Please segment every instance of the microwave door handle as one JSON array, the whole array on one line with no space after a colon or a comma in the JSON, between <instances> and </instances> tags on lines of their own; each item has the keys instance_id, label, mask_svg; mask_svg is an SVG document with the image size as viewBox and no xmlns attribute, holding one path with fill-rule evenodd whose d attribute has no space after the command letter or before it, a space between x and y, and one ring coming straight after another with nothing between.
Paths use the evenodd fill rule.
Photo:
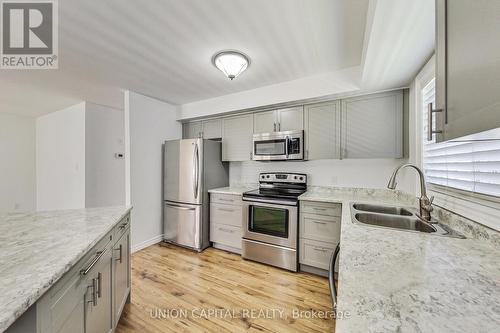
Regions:
<instances>
[{"instance_id":1,"label":"microwave door handle","mask_svg":"<svg viewBox=\"0 0 500 333\"><path fill-rule=\"evenodd\" d=\"M286 136L285 141L285 151L286 159L288 159L289 153L289 136Z\"/></svg>"}]
</instances>

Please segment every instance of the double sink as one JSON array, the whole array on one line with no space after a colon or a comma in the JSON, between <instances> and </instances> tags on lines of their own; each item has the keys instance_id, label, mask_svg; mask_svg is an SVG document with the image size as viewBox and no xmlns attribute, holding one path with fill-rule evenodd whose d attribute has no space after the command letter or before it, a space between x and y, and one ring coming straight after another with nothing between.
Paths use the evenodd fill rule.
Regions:
<instances>
[{"instance_id":1,"label":"double sink","mask_svg":"<svg viewBox=\"0 0 500 333\"><path fill-rule=\"evenodd\" d=\"M351 216L354 223L377 227L394 229L413 232L424 233L441 236L459 238L465 238L465 237L446 226L435 221L427 222L420 218L412 208L389 206L378 205L359 203L353 203L351 206Z\"/></svg>"}]
</instances>

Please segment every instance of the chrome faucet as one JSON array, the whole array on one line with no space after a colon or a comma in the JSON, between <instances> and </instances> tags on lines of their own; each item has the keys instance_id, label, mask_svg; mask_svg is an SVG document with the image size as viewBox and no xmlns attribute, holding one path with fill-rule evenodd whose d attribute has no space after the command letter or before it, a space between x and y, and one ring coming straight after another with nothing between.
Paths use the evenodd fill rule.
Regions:
<instances>
[{"instance_id":1,"label":"chrome faucet","mask_svg":"<svg viewBox=\"0 0 500 333\"><path fill-rule=\"evenodd\" d=\"M409 167L415 169L418 173L420 178L420 182L421 194L419 200L419 214L422 219L428 222L431 222L431 213L433 209L432 203L434 198L435 197L427 198L425 176L421 169L415 165L411 164L404 164L396 168L391 177L388 184L387 188L394 190L397 186L396 177L399 171L404 168Z\"/></svg>"}]
</instances>

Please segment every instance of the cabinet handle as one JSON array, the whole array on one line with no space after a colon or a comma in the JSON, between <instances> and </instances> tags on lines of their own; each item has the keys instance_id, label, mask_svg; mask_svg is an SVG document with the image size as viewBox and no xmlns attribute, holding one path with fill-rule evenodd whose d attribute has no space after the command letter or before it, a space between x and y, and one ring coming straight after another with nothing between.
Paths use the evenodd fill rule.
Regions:
<instances>
[{"instance_id":1,"label":"cabinet handle","mask_svg":"<svg viewBox=\"0 0 500 333\"><path fill-rule=\"evenodd\" d=\"M443 112L443 109L433 109L433 104L429 102L428 107L428 112L427 116L428 118L428 122L427 141L432 141L433 134L439 134L444 132L441 130L433 130L433 113L436 113Z\"/></svg>"},{"instance_id":2,"label":"cabinet handle","mask_svg":"<svg viewBox=\"0 0 500 333\"><path fill-rule=\"evenodd\" d=\"M120 247L114 250L119 251L119 258L117 259L115 259L121 263L122 263L122 244L121 244L118 246Z\"/></svg>"},{"instance_id":3,"label":"cabinet handle","mask_svg":"<svg viewBox=\"0 0 500 333\"><path fill-rule=\"evenodd\" d=\"M324 222L316 221L312 221L312 222L318 224L325 225L328 223Z\"/></svg>"},{"instance_id":4,"label":"cabinet handle","mask_svg":"<svg viewBox=\"0 0 500 333\"><path fill-rule=\"evenodd\" d=\"M253 158L253 153L251 150L250 155L250 160L254 159Z\"/></svg>"},{"instance_id":5,"label":"cabinet handle","mask_svg":"<svg viewBox=\"0 0 500 333\"><path fill-rule=\"evenodd\" d=\"M102 275L100 271L96 280L97 280L97 289L96 293L98 298L101 298L102 294Z\"/></svg>"},{"instance_id":6,"label":"cabinet handle","mask_svg":"<svg viewBox=\"0 0 500 333\"><path fill-rule=\"evenodd\" d=\"M234 212L234 210L232 209L218 208L218 210L228 212Z\"/></svg>"},{"instance_id":7,"label":"cabinet handle","mask_svg":"<svg viewBox=\"0 0 500 333\"><path fill-rule=\"evenodd\" d=\"M328 208L323 208L313 207L314 210L319 211L326 211L327 209Z\"/></svg>"},{"instance_id":8,"label":"cabinet handle","mask_svg":"<svg viewBox=\"0 0 500 333\"><path fill-rule=\"evenodd\" d=\"M323 252L323 253L328 251L329 250L322 248L314 247L312 248L316 251Z\"/></svg>"},{"instance_id":9,"label":"cabinet handle","mask_svg":"<svg viewBox=\"0 0 500 333\"><path fill-rule=\"evenodd\" d=\"M231 202L235 201L232 199L219 198L220 201Z\"/></svg>"},{"instance_id":10,"label":"cabinet handle","mask_svg":"<svg viewBox=\"0 0 500 333\"><path fill-rule=\"evenodd\" d=\"M274 132L276 132L277 127L275 122L274 124L273 129Z\"/></svg>"},{"instance_id":11,"label":"cabinet handle","mask_svg":"<svg viewBox=\"0 0 500 333\"><path fill-rule=\"evenodd\" d=\"M80 274L83 275L87 275L90 270L91 270L104 254L106 252L104 251L98 251L95 256L94 258L89 265L85 268L81 270L80 269Z\"/></svg>"},{"instance_id":12,"label":"cabinet handle","mask_svg":"<svg viewBox=\"0 0 500 333\"><path fill-rule=\"evenodd\" d=\"M92 294L91 292L92 299L86 302L91 303L92 303L93 306L97 306L97 283L98 283L96 278L94 278L93 277L91 286L87 287L92 289Z\"/></svg>"},{"instance_id":13,"label":"cabinet handle","mask_svg":"<svg viewBox=\"0 0 500 333\"><path fill-rule=\"evenodd\" d=\"M219 230L225 232L234 233L234 230L232 230L224 228L219 228Z\"/></svg>"}]
</instances>

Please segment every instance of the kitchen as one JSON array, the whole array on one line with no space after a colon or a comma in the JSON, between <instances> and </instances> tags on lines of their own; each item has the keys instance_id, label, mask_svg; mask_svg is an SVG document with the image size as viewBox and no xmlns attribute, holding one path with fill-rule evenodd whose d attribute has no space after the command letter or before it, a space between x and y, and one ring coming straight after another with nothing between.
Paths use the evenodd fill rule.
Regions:
<instances>
[{"instance_id":1,"label":"kitchen","mask_svg":"<svg viewBox=\"0 0 500 333\"><path fill-rule=\"evenodd\" d=\"M4 63L0 68L0 155L0 332L249 332L496 332L500 324L500 260L496 254L500 243L500 113L499 104L500 50L495 38L500 31L500 6L495 0L433 0L203 1L44 1L32 8L17 1L2 1L2 57L54 54L55 67L23 68ZM19 12L43 18L38 26L51 23L50 30L39 30L30 23L26 40L7 33L24 23Z\"/></svg>"}]
</instances>

